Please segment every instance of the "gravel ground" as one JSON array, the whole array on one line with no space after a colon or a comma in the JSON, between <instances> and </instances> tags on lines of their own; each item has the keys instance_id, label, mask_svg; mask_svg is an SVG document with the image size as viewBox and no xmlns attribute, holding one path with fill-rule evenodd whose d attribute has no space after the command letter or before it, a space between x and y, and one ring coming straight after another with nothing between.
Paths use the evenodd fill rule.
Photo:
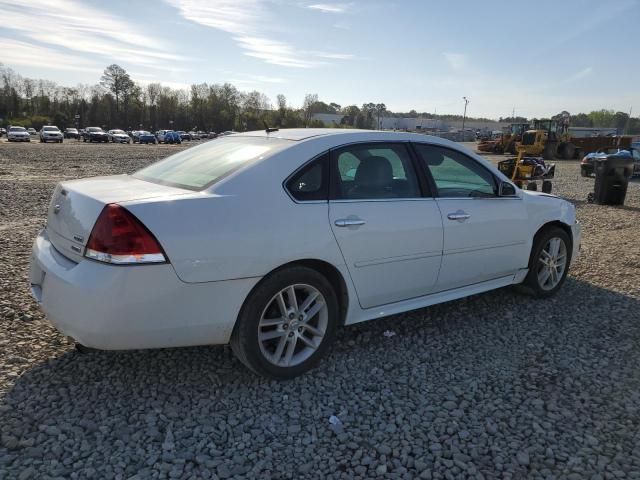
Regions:
<instances>
[{"instance_id":1,"label":"gravel ground","mask_svg":"<svg viewBox=\"0 0 640 480\"><path fill-rule=\"evenodd\" d=\"M640 182L631 184L625 208L590 205L584 202L594 180L582 179L576 162L559 163L553 191L575 202L584 230L583 252L563 290L553 299L538 302L509 288L342 329L329 356L313 372L286 383L267 381L248 373L223 346L148 351L76 353L70 343L46 323L29 293L27 279L30 244L44 221L46 208L55 183L63 179L132 171L181 147L166 146L2 144L0 152L0 478L319 478L640 478L640 243Z\"/></svg>"}]
</instances>

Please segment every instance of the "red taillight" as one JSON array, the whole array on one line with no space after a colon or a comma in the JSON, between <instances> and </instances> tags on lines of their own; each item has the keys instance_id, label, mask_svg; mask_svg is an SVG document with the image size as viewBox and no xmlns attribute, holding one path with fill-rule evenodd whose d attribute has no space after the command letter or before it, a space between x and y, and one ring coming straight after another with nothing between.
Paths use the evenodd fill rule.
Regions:
<instances>
[{"instance_id":1,"label":"red taillight","mask_svg":"<svg viewBox=\"0 0 640 480\"><path fill-rule=\"evenodd\" d=\"M104 207L95 223L86 246L85 257L104 262L118 264L155 263L166 262L166 258L162 249L157 240L137 218L124 208L116 204L109 204Z\"/></svg>"}]
</instances>

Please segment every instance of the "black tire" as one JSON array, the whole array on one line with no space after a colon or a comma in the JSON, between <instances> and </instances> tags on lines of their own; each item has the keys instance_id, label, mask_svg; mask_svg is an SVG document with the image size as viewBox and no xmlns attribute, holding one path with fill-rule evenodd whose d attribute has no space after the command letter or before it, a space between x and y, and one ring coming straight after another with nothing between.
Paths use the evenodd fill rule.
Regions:
<instances>
[{"instance_id":1,"label":"black tire","mask_svg":"<svg viewBox=\"0 0 640 480\"><path fill-rule=\"evenodd\" d=\"M97 349L91 348L76 342L75 347L76 351L80 354L88 354L100 351Z\"/></svg>"},{"instance_id":2,"label":"black tire","mask_svg":"<svg viewBox=\"0 0 640 480\"><path fill-rule=\"evenodd\" d=\"M557 148L557 143L553 142L547 142L545 145L544 150L543 148L542 156L544 160L553 160L556 158Z\"/></svg>"},{"instance_id":3,"label":"black tire","mask_svg":"<svg viewBox=\"0 0 640 480\"><path fill-rule=\"evenodd\" d=\"M541 191L544 193L550 194L552 190L552 182L548 180L544 180L542 183Z\"/></svg>"},{"instance_id":4,"label":"black tire","mask_svg":"<svg viewBox=\"0 0 640 480\"><path fill-rule=\"evenodd\" d=\"M509 143L506 149L507 152L513 155L517 155L516 144L516 143L517 142L513 141Z\"/></svg>"},{"instance_id":5,"label":"black tire","mask_svg":"<svg viewBox=\"0 0 640 480\"><path fill-rule=\"evenodd\" d=\"M529 288L536 297L541 298L546 298L552 296L561 288L565 281L570 267L570 263L572 252L572 245L570 237L562 228L555 226L550 226L544 228L537 233L534 239L531 255L529 261L529 271L523 283L523 285ZM565 268L557 284L551 289L545 289L540 286L538 278L538 274L541 264L539 260L546 245L553 238L559 238L564 242L566 250L566 263Z\"/></svg>"},{"instance_id":6,"label":"black tire","mask_svg":"<svg viewBox=\"0 0 640 480\"><path fill-rule=\"evenodd\" d=\"M590 176L586 169L585 168L581 168L581 176L584 177L588 177Z\"/></svg>"},{"instance_id":7,"label":"black tire","mask_svg":"<svg viewBox=\"0 0 640 480\"><path fill-rule=\"evenodd\" d=\"M262 280L247 297L238 317L230 342L233 352L242 363L255 373L268 378L284 380L293 378L313 368L325 353L332 343L339 320L339 310L337 297L333 287L323 275L312 269L302 266L294 266L277 270ZM289 367L278 366L268 360L263 353L258 339L259 323L263 312L271 303L277 293L289 286L301 284L308 285L320 292L324 298L327 309L327 323L324 336L315 351L306 359L296 365Z\"/></svg>"},{"instance_id":8,"label":"black tire","mask_svg":"<svg viewBox=\"0 0 640 480\"><path fill-rule=\"evenodd\" d=\"M529 182L527 185L526 189L530 191L537 191L537 184L534 182Z\"/></svg>"}]
</instances>

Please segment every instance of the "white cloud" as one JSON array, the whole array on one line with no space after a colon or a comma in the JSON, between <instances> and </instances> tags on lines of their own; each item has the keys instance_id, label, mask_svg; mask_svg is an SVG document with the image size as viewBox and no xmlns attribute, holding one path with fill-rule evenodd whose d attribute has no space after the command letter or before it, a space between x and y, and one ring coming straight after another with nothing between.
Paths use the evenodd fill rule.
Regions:
<instances>
[{"instance_id":1,"label":"white cloud","mask_svg":"<svg viewBox=\"0 0 640 480\"><path fill-rule=\"evenodd\" d=\"M165 67L170 63L184 58L167 52L167 46L162 40L149 37L141 33L138 28L102 10L97 9L88 4L82 4L72 0L40 0L32 5L19 0L0 0L0 11L2 11L2 27L15 31L32 41L42 44L49 49L56 49L61 53L70 51L92 56L90 58L102 57L102 61L119 61L128 62L139 66L160 69Z\"/></svg>"},{"instance_id":2,"label":"white cloud","mask_svg":"<svg viewBox=\"0 0 640 480\"><path fill-rule=\"evenodd\" d=\"M20 65L58 70L86 71L87 72L97 73L101 72L104 66L95 62L90 61L79 56L59 52L46 47L37 46L32 44L13 39L0 37L0 43L2 46L2 61L11 65Z\"/></svg>"},{"instance_id":3,"label":"white cloud","mask_svg":"<svg viewBox=\"0 0 640 480\"><path fill-rule=\"evenodd\" d=\"M181 16L185 19L204 26L217 29L232 34L239 47L245 50L244 54L274 65L297 68L311 68L329 64L328 60L343 60L352 58L352 55L339 53L311 51L302 49L284 41L274 38L265 30L265 26L276 21L270 18L270 13L265 5L265 0L220 0L210 3L205 3L198 0L165 0L171 5L178 9Z\"/></svg>"},{"instance_id":4,"label":"white cloud","mask_svg":"<svg viewBox=\"0 0 640 480\"><path fill-rule=\"evenodd\" d=\"M444 52L443 54L446 60L450 66L453 70L461 70L465 68L467 64L467 56L463 54L458 53Z\"/></svg>"},{"instance_id":5,"label":"white cloud","mask_svg":"<svg viewBox=\"0 0 640 480\"><path fill-rule=\"evenodd\" d=\"M273 77L261 75L247 74L240 74L239 76L228 79L230 83L239 85L242 89L243 87L250 88L255 88L258 86L266 84L282 84L287 82L287 80L279 77Z\"/></svg>"},{"instance_id":6,"label":"white cloud","mask_svg":"<svg viewBox=\"0 0 640 480\"><path fill-rule=\"evenodd\" d=\"M323 3L321 4L316 4L308 5L307 8L320 11L324 13L344 13L350 6L346 4L335 4Z\"/></svg>"},{"instance_id":7,"label":"white cloud","mask_svg":"<svg viewBox=\"0 0 640 480\"><path fill-rule=\"evenodd\" d=\"M583 79L591 74L594 68L590 66L583 69L568 77L565 81L567 82L571 82Z\"/></svg>"}]
</instances>

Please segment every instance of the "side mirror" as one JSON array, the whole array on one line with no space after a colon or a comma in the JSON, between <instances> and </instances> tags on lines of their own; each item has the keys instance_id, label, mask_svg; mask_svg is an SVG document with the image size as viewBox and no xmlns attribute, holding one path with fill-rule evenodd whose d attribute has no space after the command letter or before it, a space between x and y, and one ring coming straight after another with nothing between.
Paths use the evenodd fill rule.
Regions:
<instances>
[{"instance_id":1,"label":"side mirror","mask_svg":"<svg viewBox=\"0 0 640 480\"><path fill-rule=\"evenodd\" d=\"M516 195L516 191L515 187L512 183L504 181L501 181L499 185L498 194L498 196L502 197L507 196L514 196Z\"/></svg>"}]
</instances>

